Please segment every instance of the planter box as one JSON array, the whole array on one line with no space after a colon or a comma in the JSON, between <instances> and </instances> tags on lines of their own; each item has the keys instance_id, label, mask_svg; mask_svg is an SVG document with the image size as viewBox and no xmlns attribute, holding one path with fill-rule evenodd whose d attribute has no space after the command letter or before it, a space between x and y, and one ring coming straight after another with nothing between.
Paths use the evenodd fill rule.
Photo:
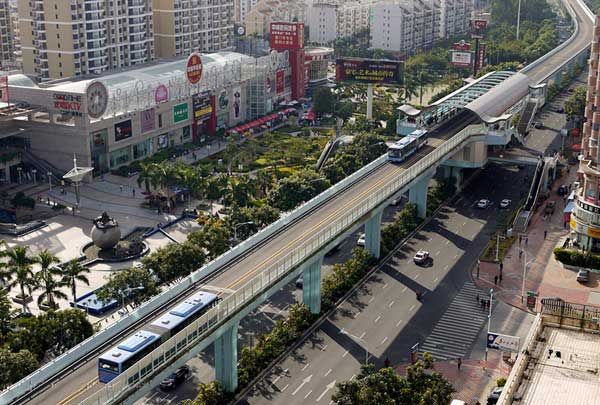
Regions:
<instances>
[{"instance_id":1,"label":"planter box","mask_svg":"<svg viewBox=\"0 0 600 405\"><path fill-rule=\"evenodd\" d=\"M564 268L568 270L574 271L576 272L580 270L587 270L593 273L600 274L600 269L585 268L583 267L576 266L565 264L561 262L559 262L562 266Z\"/></svg>"},{"instance_id":2,"label":"planter box","mask_svg":"<svg viewBox=\"0 0 600 405\"><path fill-rule=\"evenodd\" d=\"M23 305L21 304L26 304L32 302L33 300L32 296L28 295L25 296L25 297L18 295L12 299L14 302Z\"/></svg>"}]
</instances>

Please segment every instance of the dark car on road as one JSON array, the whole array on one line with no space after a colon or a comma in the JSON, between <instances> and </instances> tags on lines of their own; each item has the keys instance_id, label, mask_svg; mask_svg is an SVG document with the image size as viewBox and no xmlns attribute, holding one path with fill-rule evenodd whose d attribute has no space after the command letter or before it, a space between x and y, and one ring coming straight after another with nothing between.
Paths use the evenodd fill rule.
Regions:
<instances>
[{"instance_id":1,"label":"dark car on road","mask_svg":"<svg viewBox=\"0 0 600 405\"><path fill-rule=\"evenodd\" d=\"M186 377L190 374L190 370L189 366L185 365L180 367L173 373L164 379L160 384L160 388L166 391L171 390L175 388L184 381L185 381Z\"/></svg>"},{"instance_id":2,"label":"dark car on road","mask_svg":"<svg viewBox=\"0 0 600 405\"><path fill-rule=\"evenodd\" d=\"M487 405L493 405L497 404L498 400L499 399L503 389L503 387L495 387L489 395L487 399Z\"/></svg>"}]
</instances>

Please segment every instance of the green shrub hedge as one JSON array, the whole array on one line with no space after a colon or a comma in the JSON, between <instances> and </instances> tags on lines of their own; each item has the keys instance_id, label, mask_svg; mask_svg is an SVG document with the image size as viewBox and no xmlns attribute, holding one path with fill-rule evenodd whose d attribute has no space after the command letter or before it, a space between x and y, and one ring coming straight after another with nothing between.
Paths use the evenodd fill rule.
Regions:
<instances>
[{"instance_id":1,"label":"green shrub hedge","mask_svg":"<svg viewBox=\"0 0 600 405\"><path fill-rule=\"evenodd\" d=\"M583 253L575 250L560 248L555 248L553 252L554 252L555 259L561 262L566 265L587 268L596 269L600 269L600 255L596 255L589 253Z\"/></svg>"}]
</instances>

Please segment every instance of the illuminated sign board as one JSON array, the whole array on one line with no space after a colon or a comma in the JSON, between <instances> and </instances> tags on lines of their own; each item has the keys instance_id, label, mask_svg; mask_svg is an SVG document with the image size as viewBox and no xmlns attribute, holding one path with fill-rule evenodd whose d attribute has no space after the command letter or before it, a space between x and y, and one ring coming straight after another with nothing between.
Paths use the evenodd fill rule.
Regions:
<instances>
[{"instance_id":1,"label":"illuminated sign board","mask_svg":"<svg viewBox=\"0 0 600 405\"><path fill-rule=\"evenodd\" d=\"M82 95L61 93L53 93L53 99L54 109L58 110L62 112L78 113L82 113L82 103L83 97Z\"/></svg>"},{"instance_id":2,"label":"illuminated sign board","mask_svg":"<svg viewBox=\"0 0 600 405\"><path fill-rule=\"evenodd\" d=\"M202 62L200 55L196 53L192 53L189 57L187 61L186 68L186 75L187 79L190 84L194 85L199 83L201 79L203 71L203 67Z\"/></svg>"},{"instance_id":3,"label":"illuminated sign board","mask_svg":"<svg viewBox=\"0 0 600 405\"><path fill-rule=\"evenodd\" d=\"M356 58L338 58L336 61L336 80L340 81L388 85L400 85L403 81L403 64L401 61L368 59Z\"/></svg>"},{"instance_id":4,"label":"illuminated sign board","mask_svg":"<svg viewBox=\"0 0 600 405\"><path fill-rule=\"evenodd\" d=\"M210 95L207 91L206 93L197 94L192 96L192 102L194 118L196 120L203 120L210 117L213 111L211 102Z\"/></svg>"},{"instance_id":5,"label":"illuminated sign board","mask_svg":"<svg viewBox=\"0 0 600 405\"><path fill-rule=\"evenodd\" d=\"M273 22L270 26L270 48L277 50L285 49L292 50L296 50L304 48L304 23L292 22L294 23L286 22Z\"/></svg>"},{"instance_id":6,"label":"illuminated sign board","mask_svg":"<svg viewBox=\"0 0 600 405\"><path fill-rule=\"evenodd\" d=\"M456 51L452 51L451 54L451 62L454 66L459 67L467 68L471 66L471 62L472 56L471 52Z\"/></svg>"}]
</instances>

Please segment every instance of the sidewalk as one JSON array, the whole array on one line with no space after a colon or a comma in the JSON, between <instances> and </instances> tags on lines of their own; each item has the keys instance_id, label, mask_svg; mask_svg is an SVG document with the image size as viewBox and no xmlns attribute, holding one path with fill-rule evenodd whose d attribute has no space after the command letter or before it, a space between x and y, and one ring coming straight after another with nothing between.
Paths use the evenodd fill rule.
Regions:
<instances>
[{"instance_id":1,"label":"sidewalk","mask_svg":"<svg viewBox=\"0 0 600 405\"><path fill-rule=\"evenodd\" d=\"M525 310L529 310L521 296L523 285L523 272L526 264L525 293L530 290L538 293L538 300L544 297L560 297L568 302L588 303L591 283L586 286L581 285L575 281L575 273L563 268L561 264L555 261L552 253L554 248L561 243L568 234L570 230L563 225L563 212L566 202L555 192L561 184L571 184L575 179L575 169L556 181L551 190L549 200L557 201L556 210L552 216L546 219L543 215L543 206L539 208L533 217L527 233L522 236L520 243L518 236L515 243L508 251L503 261L502 280L500 280L500 264L490 262L481 262L478 279L476 267L472 272L472 278L477 286L484 290L494 288L496 297L510 305ZM498 284L493 283L498 276ZM544 239L544 232L548 233Z\"/></svg>"},{"instance_id":2,"label":"sidewalk","mask_svg":"<svg viewBox=\"0 0 600 405\"><path fill-rule=\"evenodd\" d=\"M475 404L478 400L481 404L485 404L489 393L495 385L497 379L503 377L507 379L509 368L503 364L500 353L491 350L487 361L481 360L463 359L460 370L458 369L457 360L443 361L436 361L434 364L434 370L442 374L452 385L456 391L452 396L453 399L459 399L464 401L468 404ZM396 372L404 377L406 374L406 368L411 364L404 364L396 367Z\"/></svg>"}]
</instances>

